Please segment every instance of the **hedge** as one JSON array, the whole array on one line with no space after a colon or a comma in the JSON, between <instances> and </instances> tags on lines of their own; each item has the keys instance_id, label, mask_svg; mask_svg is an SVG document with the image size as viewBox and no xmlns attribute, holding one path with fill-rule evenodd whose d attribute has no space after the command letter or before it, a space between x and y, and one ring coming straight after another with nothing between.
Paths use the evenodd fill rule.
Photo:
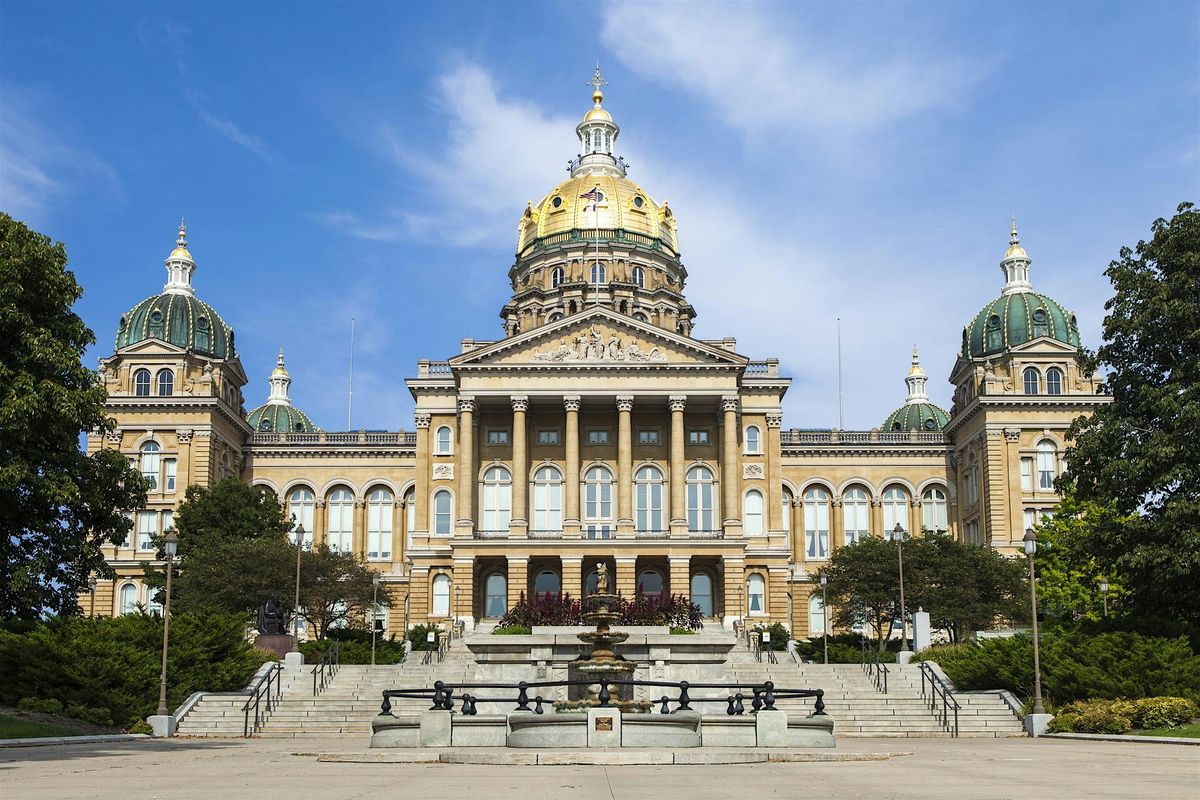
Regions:
<instances>
[{"instance_id":1,"label":"hedge","mask_svg":"<svg viewBox=\"0 0 1200 800\"><path fill-rule=\"evenodd\" d=\"M1072 703L1064 706L1050 723L1049 732L1072 732L1110 734L1123 734L1135 729L1175 728L1186 724L1200 712L1196 704L1183 697L1150 697L1137 700L1105 700L1099 699Z\"/></svg>"},{"instance_id":2,"label":"hedge","mask_svg":"<svg viewBox=\"0 0 1200 800\"><path fill-rule=\"evenodd\" d=\"M371 664L371 633L370 629L354 628L334 628L329 630L326 639L305 641L300 644L300 651L305 654L306 664L317 664L326 651L336 642L340 644L339 664ZM375 664L398 664L404 662L405 652L403 640L397 641L394 635L388 636L377 634L375 643L376 655Z\"/></svg>"}]
</instances>

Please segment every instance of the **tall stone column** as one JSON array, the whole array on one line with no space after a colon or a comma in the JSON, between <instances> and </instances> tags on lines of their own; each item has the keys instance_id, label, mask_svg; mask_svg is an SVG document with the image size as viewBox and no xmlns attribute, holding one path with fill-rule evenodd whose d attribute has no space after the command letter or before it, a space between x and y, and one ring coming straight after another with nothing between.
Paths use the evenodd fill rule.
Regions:
<instances>
[{"instance_id":1,"label":"tall stone column","mask_svg":"<svg viewBox=\"0 0 1200 800\"><path fill-rule=\"evenodd\" d=\"M459 417L458 426L458 494L456 505L458 535L471 537L475 526L475 515L474 492L476 480L474 465L474 413L476 409L475 397L463 395L458 398Z\"/></svg>"},{"instance_id":2,"label":"tall stone column","mask_svg":"<svg viewBox=\"0 0 1200 800\"><path fill-rule=\"evenodd\" d=\"M737 414L739 406L739 399L737 395L727 395L722 397L723 426L722 461L721 477L723 490L722 513L724 527L741 530L741 522L739 510L739 496L740 478L738 474L739 457L738 450L738 431Z\"/></svg>"},{"instance_id":3,"label":"tall stone column","mask_svg":"<svg viewBox=\"0 0 1200 800\"><path fill-rule=\"evenodd\" d=\"M367 547L366 502L364 498L359 497L354 499L354 508L352 525L351 548L353 554L366 556Z\"/></svg>"},{"instance_id":4,"label":"tall stone column","mask_svg":"<svg viewBox=\"0 0 1200 800\"><path fill-rule=\"evenodd\" d=\"M414 531L428 532L431 471L431 447L430 436L431 414L419 413L414 416L416 428L416 459L414 479L414 488L412 501L415 505L413 517L413 531L406 531L406 543Z\"/></svg>"},{"instance_id":5,"label":"tall stone column","mask_svg":"<svg viewBox=\"0 0 1200 800\"><path fill-rule=\"evenodd\" d=\"M1011 542L1020 542L1024 536L1024 506L1020 481L1020 443L1021 429L1017 427L1004 427L1004 434L1007 453L1007 461L1006 465L1008 493L1008 515L1010 522L1010 530L1009 534ZM921 498L913 498L919 503ZM949 496L946 501L949 505ZM926 523L922 518L922 524Z\"/></svg>"},{"instance_id":6,"label":"tall stone column","mask_svg":"<svg viewBox=\"0 0 1200 800\"><path fill-rule=\"evenodd\" d=\"M582 571L582 556L561 556L562 573L561 586L564 594L569 594L574 598L583 598Z\"/></svg>"},{"instance_id":7,"label":"tall stone column","mask_svg":"<svg viewBox=\"0 0 1200 800\"><path fill-rule=\"evenodd\" d=\"M580 395L567 395L563 398L566 415L564 436L565 442L565 477L564 536L578 536L580 531L580 511L579 492L580 470L579 411L581 399Z\"/></svg>"},{"instance_id":8,"label":"tall stone column","mask_svg":"<svg viewBox=\"0 0 1200 800\"><path fill-rule=\"evenodd\" d=\"M784 532L782 514L783 486L781 460L781 437L782 413L767 413L766 417L767 429L766 433L767 483L766 492L768 507L768 529L770 533L777 536Z\"/></svg>"},{"instance_id":9,"label":"tall stone column","mask_svg":"<svg viewBox=\"0 0 1200 800\"><path fill-rule=\"evenodd\" d=\"M512 438L512 462L513 466L512 489L512 514L510 526L511 534L518 537L525 536L529 526L527 510L529 494L527 432L526 419L528 407L528 397L523 395L510 397L513 411Z\"/></svg>"},{"instance_id":10,"label":"tall stone column","mask_svg":"<svg viewBox=\"0 0 1200 800\"><path fill-rule=\"evenodd\" d=\"M690 597L690 557L686 555L670 555L669 560L669 593Z\"/></svg>"},{"instance_id":11,"label":"tall stone column","mask_svg":"<svg viewBox=\"0 0 1200 800\"><path fill-rule=\"evenodd\" d=\"M744 573L744 563L742 559L734 559L726 557L723 562L723 607L726 626L731 627L733 619L744 619L747 600L745 596Z\"/></svg>"},{"instance_id":12,"label":"tall stone column","mask_svg":"<svg viewBox=\"0 0 1200 800\"><path fill-rule=\"evenodd\" d=\"M461 558L455 557L453 564L452 581L450 602L451 606L451 615L454 620L464 620L467 630L472 630L474 626L475 609L474 602L474 561L471 557Z\"/></svg>"},{"instance_id":13,"label":"tall stone column","mask_svg":"<svg viewBox=\"0 0 1200 800\"><path fill-rule=\"evenodd\" d=\"M311 538L314 546L327 543L328 521L326 506L326 500L322 497L315 499L314 508L313 530Z\"/></svg>"},{"instance_id":14,"label":"tall stone column","mask_svg":"<svg viewBox=\"0 0 1200 800\"><path fill-rule=\"evenodd\" d=\"M528 558L524 556L507 556L507 577L508 609L513 608L522 593L526 593L528 582Z\"/></svg>"},{"instance_id":15,"label":"tall stone column","mask_svg":"<svg viewBox=\"0 0 1200 800\"><path fill-rule=\"evenodd\" d=\"M615 560L616 566L615 587L616 591L625 597L632 599L636 593L636 556L623 557L619 556Z\"/></svg>"},{"instance_id":16,"label":"tall stone column","mask_svg":"<svg viewBox=\"0 0 1200 800\"><path fill-rule=\"evenodd\" d=\"M633 395L618 395L616 399L618 418L617 520L618 534L630 534L633 528L632 491L633 478L632 471L632 442L631 415L633 404Z\"/></svg>"},{"instance_id":17,"label":"tall stone column","mask_svg":"<svg viewBox=\"0 0 1200 800\"><path fill-rule=\"evenodd\" d=\"M670 523L673 530L678 528L685 532L687 525L685 483L685 426L684 411L686 404L686 395L673 395L667 399L671 415L670 470Z\"/></svg>"}]
</instances>

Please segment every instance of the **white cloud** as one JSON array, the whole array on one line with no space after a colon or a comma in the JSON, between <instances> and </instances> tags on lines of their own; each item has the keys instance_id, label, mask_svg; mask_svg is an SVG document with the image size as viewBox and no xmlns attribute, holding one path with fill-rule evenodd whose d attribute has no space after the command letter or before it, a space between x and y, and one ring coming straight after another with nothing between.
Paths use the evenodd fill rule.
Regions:
<instances>
[{"instance_id":1,"label":"white cloud","mask_svg":"<svg viewBox=\"0 0 1200 800\"><path fill-rule=\"evenodd\" d=\"M231 120L217 116L208 109L208 98L201 92L193 88L184 88L186 99L204 123L227 139L268 161L274 159L271 151L260 137L247 133Z\"/></svg>"}]
</instances>

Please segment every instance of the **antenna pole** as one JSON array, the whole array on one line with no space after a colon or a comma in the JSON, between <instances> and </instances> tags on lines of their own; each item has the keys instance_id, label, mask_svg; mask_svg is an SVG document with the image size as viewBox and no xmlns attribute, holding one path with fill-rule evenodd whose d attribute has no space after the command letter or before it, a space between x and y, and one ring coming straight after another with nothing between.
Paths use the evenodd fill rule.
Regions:
<instances>
[{"instance_id":1,"label":"antenna pole","mask_svg":"<svg viewBox=\"0 0 1200 800\"><path fill-rule=\"evenodd\" d=\"M844 429L844 405L843 382L842 357L841 328L840 330L840 317L836 318L837 336L837 357L838 379L838 400L839 422L839 430Z\"/></svg>"},{"instance_id":2,"label":"antenna pole","mask_svg":"<svg viewBox=\"0 0 1200 800\"><path fill-rule=\"evenodd\" d=\"M350 342L349 365L349 383L348 400L347 423L347 431L351 431L352 419L353 391L354 346L355 320L357 319L352 315L351 323Z\"/></svg>"}]
</instances>

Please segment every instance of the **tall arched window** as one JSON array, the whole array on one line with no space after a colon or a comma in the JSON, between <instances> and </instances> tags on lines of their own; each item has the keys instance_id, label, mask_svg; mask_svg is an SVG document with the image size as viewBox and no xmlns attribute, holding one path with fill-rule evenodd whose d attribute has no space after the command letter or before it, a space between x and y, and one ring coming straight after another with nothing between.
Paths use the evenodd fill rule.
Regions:
<instances>
[{"instance_id":1,"label":"tall arched window","mask_svg":"<svg viewBox=\"0 0 1200 800\"><path fill-rule=\"evenodd\" d=\"M749 535L762 535L764 531L764 505L762 493L755 489L747 492L744 499L743 517L744 523L744 534Z\"/></svg>"},{"instance_id":2,"label":"tall arched window","mask_svg":"<svg viewBox=\"0 0 1200 800\"><path fill-rule=\"evenodd\" d=\"M367 558L390 559L393 527L394 498L390 490L383 488L377 488L368 495L368 527Z\"/></svg>"},{"instance_id":3,"label":"tall arched window","mask_svg":"<svg viewBox=\"0 0 1200 800\"><path fill-rule=\"evenodd\" d=\"M791 532L791 518L793 498L789 490L784 489L782 493L781 506L781 518L783 530Z\"/></svg>"},{"instance_id":4,"label":"tall arched window","mask_svg":"<svg viewBox=\"0 0 1200 800\"><path fill-rule=\"evenodd\" d=\"M829 522L830 494L820 487L811 487L804 494L805 532L805 544L807 559L826 559L829 554Z\"/></svg>"},{"instance_id":5,"label":"tall arched window","mask_svg":"<svg viewBox=\"0 0 1200 800\"><path fill-rule=\"evenodd\" d=\"M596 262L591 269L591 283L597 285L602 284L606 282L606 270L603 264Z\"/></svg>"},{"instance_id":6,"label":"tall arched window","mask_svg":"<svg viewBox=\"0 0 1200 800\"><path fill-rule=\"evenodd\" d=\"M1046 373L1046 395L1062 395L1063 375L1062 370L1056 367L1050 367Z\"/></svg>"},{"instance_id":7,"label":"tall arched window","mask_svg":"<svg viewBox=\"0 0 1200 800\"><path fill-rule=\"evenodd\" d=\"M148 441L141 447L140 464L140 471L142 475L149 483L149 489L154 490L158 489L158 484L161 461L160 446L155 441Z\"/></svg>"},{"instance_id":8,"label":"tall arched window","mask_svg":"<svg viewBox=\"0 0 1200 800\"><path fill-rule=\"evenodd\" d=\"M552 271L551 280L552 284L552 288L557 288L564 282L565 274L563 267L555 267Z\"/></svg>"},{"instance_id":9,"label":"tall arched window","mask_svg":"<svg viewBox=\"0 0 1200 800\"><path fill-rule=\"evenodd\" d=\"M612 472L605 466L592 466L585 474L584 513L585 531L588 539L611 539L613 529Z\"/></svg>"},{"instance_id":10,"label":"tall arched window","mask_svg":"<svg viewBox=\"0 0 1200 800\"><path fill-rule=\"evenodd\" d=\"M333 491L329 496L327 504L328 526L328 535L327 542L329 549L343 553L351 552L353 537L353 523L354 501L353 495L348 489L340 488Z\"/></svg>"},{"instance_id":11,"label":"tall arched window","mask_svg":"<svg viewBox=\"0 0 1200 800\"><path fill-rule=\"evenodd\" d=\"M929 487L922 493L922 525L924 529L937 532L944 532L948 531L947 501L945 492L941 489L936 487Z\"/></svg>"},{"instance_id":12,"label":"tall arched window","mask_svg":"<svg viewBox=\"0 0 1200 800\"><path fill-rule=\"evenodd\" d=\"M1037 444L1037 456L1038 490L1053 490L1057 471L1057 452L1055 444L1049 440L1043 440Z\"/></svg>"},{"instance_id":13,"label":"tall arched window","mask_svg":"<svg viewBox=\"0 0 1200 800\"><path fill-rule=\"evenodd\" d=\"M288 500L288 513L294 520L294 525L303 527L304 531L302 543L304 547L311 547L314 528L314 511L315 501L313 492L306 488L296 488L290 494Z\"/></svg>"},{"instance_id":14,"label":"tall arched window","mask_svg":"<svg viewBox=\"0 0 1200 800\"><path fill-rule=\"evenodd\" d=\"M663 511L663 473L656 467L647 465L638 469L635 478L635 514L636 530L640 532L665 531L666 527Z\"/></svg>"},{"instance_id":15,"label":"tall arched window","mask_svg":"<svg viewBox=\"0 0 1200 800\"><path fill-rule=\"evenodd\" d=\"M825 611L820 594L812 594L809 600L809 637L824 636L826 632L826 618Z\"/></svg>"},{"instance_id":16,"label":"tall arched window","mask_svg":"<svg viewBox=\"0 0 1200 800\"><path fill-rule=\"evenodd\" d=\"M644 288L644 270L640 267L635 267L632 271L632 282L640 288Z\"/></svg>"},{"instance_id":17,"label":"tall arched window","mask_svg":"<svg viewBox=\"0 0 1200 800\"><path fill-rule=\"evenodd\" d=\"M494 466L486 470L483 481L481 531L508 531L511 519L512 493L511 475L506 467Z\"/></svg>"},{"instance_id":18,"label":"tall arched window","mask_svg":"<svg viewBox=\"0 0 1200 800\"><path fill-rule=\"evenodd\" d=\"M705 466L696 466L687 471L686 480L687 519L690 531L716 531L716 524L714 508L714 495L713 472Z\"/></svg>"},{"instance_id":19,"label":"tall arched window","mask_svg":"<svg viewBox=\"0 0 1200 800\"><path fill-rule=\"evenodd\" d=\"M870 506L867 494L861 487L849 488L843 495L844 535L846 545L854 544L866 537L869 533Z\"/></svg>"},{"instance_id":20,"label":"tall arched window","mask_svg":"<svg viewBox=\"0 0 1200 800\"><path fill-rule=\"evenodd\" d=\"M746 428L744 440L745 442L745 452L748 454L757 454L761 453L761 443L760 430L757 426L751 425Z\"/></svg>"},{"instance_id":21,"label":"tall arched window","mask_svg":"<svg viewBox=\"0 0 1200 800\"><path fill-rule=\"evenodd\" d=\"M416 526L416 518L415 489L410 488L405 494L403 501L405 512L405 530L408 537L408 541L411 542L411 535Z\"/></svg>"},{"instance_id":22,"label":"tall arched window","mask_svg":"<svg viewBox=\"0 0 1200 800\"><path fill-rule=\"evenodd\" d=\"M750 615L764 615L766 612L765 595L765 581L762 574L754 573L748 576L746 585L747 593L747 610Z\"/></svg>"},{"instance_id":23,"label":"tall arched window","mask_svg":"<svg viewBox=\"0 0 1200 800\"><path fill-rule=\"evenodd\" d=\"M556 532L562 530L562 473L554 466L543 466L535 472L533 498L533 531Z\"/></svg>"},{"instance_id":24,"label":"tall arched window","mask_svg":"<svg viewBox=\"0 0 1200 800\"><path fill-rule=\"evenodd\" d=\"M124 615L136 613L137 609L137 587L131 583L127 583L121 587L119 594L119 614Z\"/></svg>"},{"instance_id":25,"label":"tall arched window","mask_svg":"<svg viewBox=\"0 0 1200 800\"><path fill-rule=\"evenodd\" d=\"M896 487L890 487L883 493L884 535L888 538L893 538L896 525L899 524L905 532L911 533L911 528L909 522L909 497L903 489Z\"/></svg>"},{"instance_id":26,"label":"tall arched window","mask_svg":"<svg viewBox=\"0 0 1200 800\"><path fill-rule=\"evenodd\" d=\"M691 577L690 588L690 601L700 608L701 615L705 617L714 617L713 590L713 580L707 573L698 572Z\"/></svg>"},{"instance_id":27,"label":"tall arched window","mask_svg":"<svg viewBox=\"0 0 1200 800\"><path fill-rule=\"evenodd\" d=\"M549 570L542 570L535 576L534 583L534 593L535 597L546 597L561 594L561 580L558 574Z\"/></svg>"},{"instance_id":28,"label":"tall arched window","mask_svg":"<svg viewBox=\"0 0 1200 800\"><path fill-rule=\"evenodd\" d=\"M433 580L433 597L431 611L431 616L439 618L445 618L450 616L450 608L451 580L449 576L443 573L438 573Z\"/></svg>"},{"instance_id":29,"label":"tall arched window","mask_svg":"<svg viewBox=\"0 0 1200 800\"><path fill-rule=\"evenodd\" d=\"M451 428L447 426L441 426L437 428L436 434L435 453L439 455L447 455L452 453L453 434Z\"/></svg>"},{"instance_id":30,"label":"tall arched window","mask_svg":"<svg viewBox=\"0 0 1200 800\"><path fill-rule=\"evenodd\" d=\"M169 369L162 369L157 374L157 394L160 396L169 396L173 394L173 372Z\"/></svg>"},{"instance_id":31,"label":"tall arched window","mask_svg":"<svg viewBox=\"0 0 1200 800\"><path fill-rule=\"evenodd\" d=\"M499 572L488 575L485 582L485 595L484 616L491 618L502 617L507 611L507 579L505 575Z\"/></svg>"},{"instance_id":32,"label":"tall arched window","mask_svg":"<svg viewBox=\"0 0 1200 800\"><path fill-rule=\"evenodd\" d=\"M662 599L664 592L664 583L662 575L655 570L643 570L637 577L637 582L636 589L637 593L656 601Z\"/></svg>"},{"instance_id":33,"label":"tall arched window","mask_svg":"<svg viewBox=\"0 0 1200 800\"><path fill-rule=\"evenodd\" d=\"M1036 368L1032 367L1028 367L1023 371L1024 389L1026 395L1036 395L1039 393L1040 375Z\"/></svg>"},{"instance_id":34,"label":"tall arched window","mask_svg":"<svg viewBox=\"0 0 1200 800\"><path fill-rule=\"evenodd\" d=\"M434 533L441 535L450 535L452 526L452 498L449 490L440 490L434 494L433 508L434 512Z\"/></svg>"},{"instance_id":35,"label":"tall arched window","mask_svg":"<svg viewBox=\"0 0 1200 800\"><path fill-rule=\"evenodd\" d=\"M143 369L138 369L134 375L134 394L137 396L149 396L151 393L151 376L149 370Z\"/></svg>"}]
</instances>

